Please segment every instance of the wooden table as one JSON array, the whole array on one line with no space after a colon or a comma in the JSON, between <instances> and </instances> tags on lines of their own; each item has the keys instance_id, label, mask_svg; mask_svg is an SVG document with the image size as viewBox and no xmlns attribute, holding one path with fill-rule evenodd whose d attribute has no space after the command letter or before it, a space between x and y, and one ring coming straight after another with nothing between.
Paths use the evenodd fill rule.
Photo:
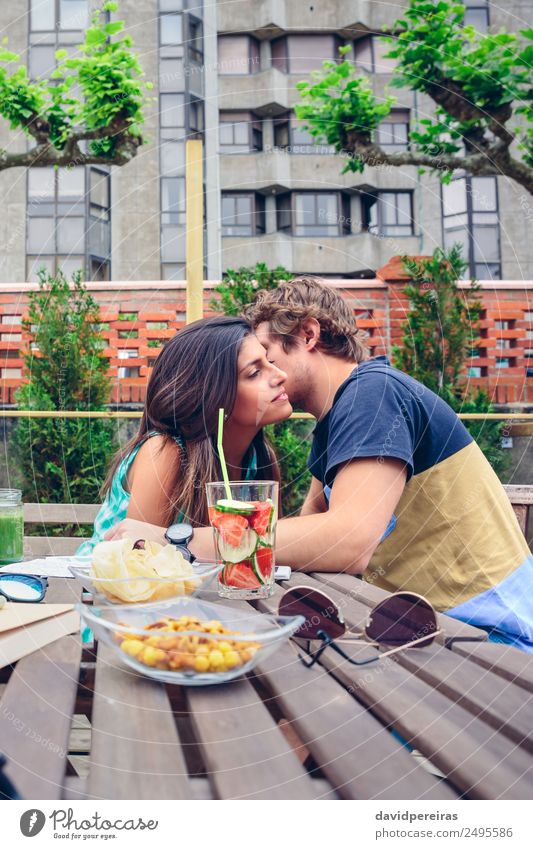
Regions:
<instances>
[{"instance_id":1,"label":"wooden table","mask_svg":"<svg viewBox=\"0 0 533 849\"><path fill-rule=\"evenodd\" d=\"M409 650L364 668L350 665L331 650L324 653L320 664L309 670L298 660L295 642L288 643L259 666L255 674L218 687L190 688L163 685L126 670L104 644L83 652L79 636L67 636L19 661L15 668L0 671L0 749L9 758L6 773L24 799L164 799L205 798L238 799L380 799L533 798L533 656L508 647L487 643L485 633L442 615L440 644ZM306 584L324 589L340 604L349 626L361 627L370 606L385 595L382 591L349 575L295 575L287 585ZM85 717L89 769L86 777L77 776L68 757L74 715ZM51 580L46 601L76 601L76 586L72 580ZM277 585L274 597L258 604L261 610L275 611L283 589ZM352 645L351 651L362 656L370 649Z\"/></svg>"}]
</instances>

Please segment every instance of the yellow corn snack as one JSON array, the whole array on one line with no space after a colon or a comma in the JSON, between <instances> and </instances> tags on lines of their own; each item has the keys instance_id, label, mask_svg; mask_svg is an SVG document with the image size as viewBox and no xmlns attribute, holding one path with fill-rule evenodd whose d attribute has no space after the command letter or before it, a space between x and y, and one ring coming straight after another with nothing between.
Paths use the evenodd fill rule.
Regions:
<instances>
[{"instance_id":1,"label":"yellow corn snack","mask_svg":"<svg viewBox=\"0 0 533 849\"><path fill-rule=\"evenodd\" d=\"M260 647L260 643L256 642L235 640L239 633L225 628L217 621L202 622L195 617L184 616L179 619L165 618L144 627L146 634L131 634L115 632L115 636L123 651L146 665L160 669L195 673L214 672L223 672L234 669L248 662ZM193 630L196 634L179 633ZM214 635L227 637L222 641ZM158 636L158 631L166 632Z\"/></svg>"}]
</instances>

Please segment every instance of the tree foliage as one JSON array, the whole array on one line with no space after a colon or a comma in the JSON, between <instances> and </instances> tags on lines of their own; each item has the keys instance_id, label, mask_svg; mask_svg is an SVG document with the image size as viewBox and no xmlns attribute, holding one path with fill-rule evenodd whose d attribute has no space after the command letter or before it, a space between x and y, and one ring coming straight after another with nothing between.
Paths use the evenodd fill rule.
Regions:
<instances>
[{"instance_id":1,"label":"tree foliage","mask_svg":"<svg viewBox=\"0 0 533 849\"><path fill-rule=\"evenodd\" d=\"M489 413L493 411L488 395L483 390L471 391L464 376L465 364L478 342L480 332L479 319L481 308L478 284L473 280L469 289L461 290L456 283L466 269L460 246L456 245L447 252L437 248L432 257L417 260L410 257L403 257L403 265L411 281L404 289L410 304L403 330L402 344L393 348L394 365L406 372L442 397L456 411L462 413ZM509 455L501 448L502 424L496 421L484 420L465 420L465 424L498 474L503 475L508 467Z\"/></svg>"},{"instance_id":2,"label":"tree foliage","mask_svg":"<svg viewBox=\"0 0 533 849\"><path fill-rule=\"evenodd\" d=\"M218 294L220 298L213 298L210 303L211 309L222 312L227 315L238 315L242 312L244 307L252 302L257 292L262 289L273 289L282 281L291 279L292 275L280 265L274 269L269 269L265 263L258 263L253 267L242 267L237 270L229 269L225 272L223 280L213 290Z\"/></svg>"},{"instance_id":3,"label":"tree foliage","mask_svg":"<svg viewBox=\"0 0 533 849\"><path fill-rule=\"evenodd\" d=\"M426 94L435 104L434 117L421 118L411 131L409 149L390 153L375 142L375 128L391 111L396 99L390 94L382 99L375 95L370 80L346 57L350 48L341 48L343 62L324 61L323 69L312 73L312 79L297 84L303 102L296 106L297 117L305 120L311 134L326 141L348 157L344 171L362 172L365 166L391 165L400 166L412 165L439 173L444 181L459 168L473 175L507 175L533 193L533 87L531 83L531 65L533 61L533 29L522 30L519 35L505 32L478 33L472 26L464 26L465 5L451 0L411 0L402 17L395 21L384 39L392 46L387 56L397 60L391 83L392 87L406 88Z\"/></svg>"},{"instance_id":4,"label":"tree foliage","mask_svg":"<svg viewBox=\"0 0 533 849\"><path fill-rule=\"evenodd\" d=\"M18 407L25 410L59 410L98 411L104 409L109 400L110 386L99 327L99 307L80 281L80 272L75 274L71 285L60 271L53 278L43 270L39 274L39 289L29 294L29 309L22 325L32 341L23 355L27 380L17 391L16 400ZM94 503L99 500L99 491L115 448L113 422L103 419L23 418L19 419L13 433L13 446L23 480L24 495L32 501Z\"/></svg>"},{"instance_id":5,"label":"tree foliage","mask_svg":"<svg viewBox=\"0 0 533 849\"><path fill-rule=\"evenodd\" d=\"M146 90L152 85L143 81L143 71L132 49L131 36L121 34L124 28L124 21L106 21L106 14L118 10L118 3L108 2L93 15L91 24L86 31L84 41L78 48L79 55L69 58L65 49L56 51L57 66L48 79L30 80L25 64L10 70L21 58L4 47L0 50L0 113L9 123L11 129L23 131L34 143L27 152L11 153L0 149L0 170L18 166L68 166L93 164L124 165L132 159L143 142L141 131Z\"/></svg>"}]
</instances>

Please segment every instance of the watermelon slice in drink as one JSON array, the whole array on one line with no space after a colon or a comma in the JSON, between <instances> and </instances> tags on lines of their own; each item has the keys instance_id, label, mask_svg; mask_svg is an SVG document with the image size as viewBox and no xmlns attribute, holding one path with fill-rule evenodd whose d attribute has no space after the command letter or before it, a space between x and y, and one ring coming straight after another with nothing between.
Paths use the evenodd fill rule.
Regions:
<instances>
[{"instance_id":1,"label":"watermelon slice in drink","mask_svg":"<svg viewBox=\"0 0 533 849\"><path fill-rule=\"evenodd\" d=\"M273 549L269 546L258 547L252 556L251 562L253 571L261 584L269 584L272 578L273 564Z\"/></svg>"}]
</instances>

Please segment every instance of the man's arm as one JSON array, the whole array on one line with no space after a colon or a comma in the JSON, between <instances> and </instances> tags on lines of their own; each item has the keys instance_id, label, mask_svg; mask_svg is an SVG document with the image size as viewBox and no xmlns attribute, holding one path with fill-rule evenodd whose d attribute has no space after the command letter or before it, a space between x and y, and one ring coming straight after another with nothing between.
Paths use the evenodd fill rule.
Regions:
<instances>
[{"instance_id":1,"label":"man's arm","mask_svg":"<svg viewBox=\"0 0 533 849\"><path fill-rule=\"evenodd\" d=\"M326 512L327 510L327 506L324 495L323 486L317 478L312 477L311 485L300 512L300 516L303 516Z\"/></svg>"},{"instance_id":2,"label":"man's arm","mask_svg":"<svg viewBox=\"0 0 533 849\"><path fill-rule=\"evenodd\" d=\"M341 467L336 475L327 512L287 519L279 522L276 538L276 557L278 561L301 571L345 572L352 574L363 574L384 533L403 491L406 480L406 468L404 463L398 459L387 458L382 461L375 457L352 460Z\"/></svg>"}]
</instances>

